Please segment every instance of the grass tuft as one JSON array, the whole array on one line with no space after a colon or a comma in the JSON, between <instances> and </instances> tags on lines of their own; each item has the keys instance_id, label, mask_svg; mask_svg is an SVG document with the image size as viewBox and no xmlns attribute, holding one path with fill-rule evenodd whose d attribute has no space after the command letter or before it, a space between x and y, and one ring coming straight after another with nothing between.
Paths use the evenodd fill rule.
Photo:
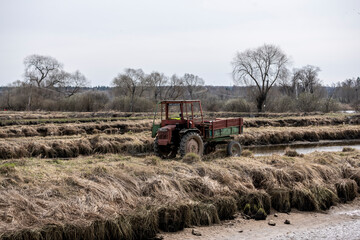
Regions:
<instances>
[{"instance_id":1,"label":"grass tuft","mask_svg":"<svg viewBox=\"0 0 360 240\"><path fill-rule=\"evenodd\" d=\"M198 162L202 161L201 160L201 158L198 154L194 153L187 153L182 159L182 161L188 164L192 164Z\"/></svg>"}]
</instances>

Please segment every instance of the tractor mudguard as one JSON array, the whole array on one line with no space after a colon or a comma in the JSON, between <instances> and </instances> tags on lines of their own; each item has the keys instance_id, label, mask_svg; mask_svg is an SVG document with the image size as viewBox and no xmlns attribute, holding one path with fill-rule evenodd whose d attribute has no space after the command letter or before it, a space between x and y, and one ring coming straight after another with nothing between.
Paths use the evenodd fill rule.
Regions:
<instances>
[{"instance_id":1,"label":"tractor mudguard","mask_svg":"<svg viewBox=\"0 0 360 240\"><path fill-rule=\"evenodd\" d=\"M193 132L200 133L200 130L196 128L191 128L189 129L184 129L180 130L179 134L182 136L183 135L189 132Z\"/></svg>"},{"instance_id":2,"label":"tractor mudguard","mask_svg":"<svg viewBox=\"0 0 360 240\"><path fill-rule=\"evenodd\" d=\"M155 138L157 134L158 129L160 128L160 124L153 124L152 129L152 138Z\"/></svg>"}]
</instances>

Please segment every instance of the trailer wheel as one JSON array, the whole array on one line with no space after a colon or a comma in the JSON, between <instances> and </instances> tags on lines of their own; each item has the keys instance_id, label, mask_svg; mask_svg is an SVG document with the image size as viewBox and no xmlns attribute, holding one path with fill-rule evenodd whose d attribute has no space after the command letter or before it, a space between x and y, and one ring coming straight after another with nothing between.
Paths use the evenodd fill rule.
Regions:
<instances>
[{"instance_id":1,"label":"trailer wheel","mask_svg":"<svg viewBox=\"0 0 360 240\"><path fill-rule=\"evenodd\" d=\"M156 136L154 143L154 151L155 155L159 157L164 159L175 158L177 153L178 149L177 147L173 145L169 145L163 146L158 144L158 136Z\"/></svg>"},{"instance_id":2,"label":"trailer wheel","mask_svg":"<svg viewBox=\"0 0 360 240\"><path fill-rule=\"evenodd\" d=\"M241 151L242 151L240 143L236 141L232 141L228 143L227 148L227 152L228 156L232 156L237 157L241 155Z\"/></svg>"},{"instance_id":3,"label":"trailer wheel","mask_svg":"<svg viewBox=\"0 0 360 240\"><path fill-rule=\"evenodd\" d=\"M188 132L181 138L180 147L180 153L181 157L185 156L188 153L192 152L202 156L204 150L204 146L203 141L201 137L198 133L194 132Z\"/></svg>"}]
</instances>

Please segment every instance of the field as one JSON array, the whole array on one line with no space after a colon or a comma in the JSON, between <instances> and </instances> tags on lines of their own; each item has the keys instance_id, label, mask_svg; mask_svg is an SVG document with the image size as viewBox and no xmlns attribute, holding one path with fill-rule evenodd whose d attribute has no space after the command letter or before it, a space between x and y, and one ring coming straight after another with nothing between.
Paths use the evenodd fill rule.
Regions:
<instances>
[{"instance_id":1,"label":"field","mask_svg":"<svg viewBox=\"0 0 360 240\"><path fill-rule=\"evenodd\" d=\"M357 196L360 183L360 152L346 147L343 152L329 153L315 153L299 156L289 154L285 156L275 155L264 157L254 157L249 150L244 150L243 157L233 158L226 157L222 148L201 160L194 156L188 156L183 159L162 160L152 155L153 141L151 136L152 115L148 113L131 114L110 112L104 113L51 113L33 112L27 113L9 112L0 114L0 234L2 239L147 239L155 236L158 231L177 231L193 225L210 225L226 219L231 219L237 211L256 219L264 219L272 208L281 212L289 212L293 208L306 211L325 210L337 203L351 201ZM360 139L360 116L355 114L285 114L270 114L252 117L244 115L245 127L244 134L236 138L244 146L254 145L281 144L304 141ZM206 113L206 117L233 117L237 113Z\"/></svg>"}]
</instances>

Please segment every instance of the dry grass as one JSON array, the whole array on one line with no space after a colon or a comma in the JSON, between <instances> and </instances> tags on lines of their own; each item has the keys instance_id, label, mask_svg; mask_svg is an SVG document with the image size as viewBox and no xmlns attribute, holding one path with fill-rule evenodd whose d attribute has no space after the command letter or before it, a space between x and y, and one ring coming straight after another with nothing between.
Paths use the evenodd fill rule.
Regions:
<instances>
[{"instance_id":1,"label":"dry grass","mask_svg":"<svg viewBox=\"0 0 360 240\"><path fill-rule=\"evenodd\" d=\"M356 139L360 139L360 129L358 126L343 125L339 126L334 126L330 127L326 126L320 127L287 127L277 128L273 127L249 128L245 128L244 134L237 137L237 139L241 144L246 145L259 145L278 144L282 144L289 143L297 141L307 141L314 142L322 140L337 140Z\"/></svg>"},{"instance_id":2,"label":"dry grass","mask_svg":"<svg viewBox=\"0 0 360 240\"><path fill-rule=\"evenodd\" d=\"M77 137L65 138L61 137L31 138L18 138L14 139L0 140L0 159L6 159L28 157L55 158L70 158L77 157L80 155L85 155L111 153L124 153L135 154L147 152L151 152L152 150L153 139L151 137L149 132L145 132L139 134L125 133L127 134L109 136L107 135L97 135L86 137Z\"/></svg>"},{"instance_id":3,"label":"dry grass","mask_svg":"<svg viewBox=\"0 0 360 240\"><path fill-rule=\"evenodd\" d=\"M164 231L177 231L192 225L207 225L220 222L219 220L232 218L236 211L241 211L255 218L269 213L271 206L280 211L287 212L293 207L303 210L316 210L327 209L336 202L352 200L357 193L360 168L360 151L333 153L314 153L301 157L291 157L274 155L270 157L246 157L218 159L208 162L199 161L188 164L178 161L162 161L149 155L145 159L114 154L110 155L97 155L68 160L50 159L45 160L36 158L20 160L8 160L0 166L0 232L6 235L13 234L11 238L45 234L52 239L63 239L63 236L77 236L81 238L96 238L100 239L113 238L142 239L153 235L160 229Z\"/></svg>"},{"instance_id":4,"label":"dry grass","mask_svg":"<svg viewBox=\"0 0 360 240\"><path fill-rule=\"evenodd\" d=\"M300 154L295 150L288 148L286 148L285 151L284 155L290 157L302 157L303 155L304 154Z\"/></svg>"},{"instance_id":5,"label":"dry grass","mask_svg":"<svg viewBox=\"0 0 360 240\"><path fill-rule=\"evenodd\" d=\"M256 219L263 219L272 207L279 211L288 212L293 207L303 210L323 210L338 202L350 201L356 196L360 182L360 151L347 149L339 153L316 153L300 156L290 150L288 156L254 157L251 152L244 150L241 158L226 158L223 149L201 159L197 156L186 155L181 161L163 161L151 155L153 142L148 130L152 123L148 119L131 121L128 117L118 121L63 124L47 124L49 119L60 123L82 118L88 121L103 117L123 117L114 113L33 113L22 116L18 113L0 114L0 119L11 121L25 120L30 124L26 126L9 126L0 128L0 159L4 159L0 165L0 239L85 239L146 239L154 235L158 230L175 231L194 225L209 225L225 219L231 219L238 210ZM302 117L271 115L274 119L251 119L249 123L269 127L245 128L245 134L238 138L243 145L287 143L295 141L310 141L360 138L360 131L357 126L341 125L330 127L270 127L275 126L330 125L342 124L343 115L334 116L333 121L329 121L329 115ZM355 115L347 123L358 124ZM142 158L136 156L140 153L144 154Z\"/></svg>"},{"instance_id":6,"label":"dry grass","mask_svg":"<svg viewBox=\"0 0 360 240\"><path fill-rule=\"evenodd\" d=\"M344 147L342 151L345 152L352 152L356 150L355 148L348 147Z\"/></svg>"},{"instance_id":7,"label":"dry grass","mask_svg":"<svg viewBox=\"0 0 360 240\"><path fill-rule=\"evenodd\" d=\"M198 154L194 153L187 153L182 159L183 162L189 164L191 164L201 161L201 157Z\"/></svg>"},{"instance_id":8,"label":"dry grass","mask_svg":"<svg viewBox=\"0 0 360 240\"><path fill-rule=\"evenodd\" d=\"M39 137L40 136L0 139L0 159L28 157L58 158L60 157L67 158L76 157L80 155L90 155L96 153L124 153L135 154L148 152L152 153L153 140L150 132L141 132L135 133L129 131L125 134L114 134L110 135L106 134L86 135L88 134ZM273 128L272 127L262 128L253 128L245 129L245 133L236 137L242 145L257 145L280 144L285 144L297 141L343 140L350 139L360 139L360 129L356 126L351 126L346 125L334 127L305 127L307 128L295 127ZM204 157L204 161L222 156L224 155L219 152ZM78 134L78 131L70 128L62 127L69 133ZM244 151L243 154L251 154ZM140 129L142 125L137 126ZM104 127L105 130L110 129Z\"/></svg>"},{"instance_id":9,"label":"dry grass","mask_svg":"<svg viewBox=\"0 0 360 240\"><path fill-rule=\"evenodd\" d=\"M82 123L60 124L46 124L36 125L12 126L0 127L0 138L12 138L42 136L42 137L49 136L60 136L83 135L85 134L90 135L102 133L109 134L122 134L128 132L139 132L150 131L152 124L152 120L124 120L122 121L106 122Z\"/></svg>"},{"instance_id":10,"label":"dry grass","mask_svg":"<svg viewBox=\"0 0 360 240\"><path fill-rule=\"evenodd\" d=\"M350 125L356 125L360 124L360 115L356 115L352 114L350 115L342 114L338 115L330 114L332 115L325 115L319 116L320 115L310 116L304 116L298 117L294 116L290 117L288 116L284 117L266 118L246 118L244 122L245 127L263 127L267 126L276 127L293 127L316 126L320 126L341 125L345 124Z\"/></svg>"}]
</instances>

